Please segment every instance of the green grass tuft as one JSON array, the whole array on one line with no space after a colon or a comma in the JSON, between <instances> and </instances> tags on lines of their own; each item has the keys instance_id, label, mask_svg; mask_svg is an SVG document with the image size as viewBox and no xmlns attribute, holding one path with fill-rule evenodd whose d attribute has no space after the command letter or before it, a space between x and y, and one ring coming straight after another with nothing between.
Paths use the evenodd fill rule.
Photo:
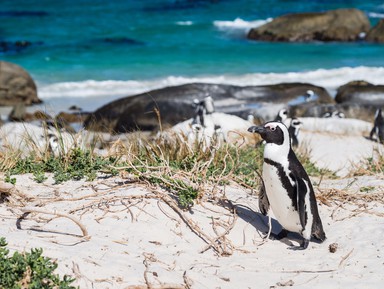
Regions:
<instances>
[{"instance_id":1,"label":"green grass tuft","mask_svg":"<svg viewBox=\"0 0 384 289\"><path fill-rule=\"evenodd\" d=\"M42 182L46 179L45 173L53 173L55 182L60 183L70 180L79 180L85 178L90 181L95 179L99 171L104 169L109 170L111 174L117 173L107 168L109 165L113 165L115 160L110 158L105 158L93 154L87 150L85 151L78 148L75 148L66 155L57 157L51 155L44 159L39 159L33 155L23 159L18 159L16 163L8 172L11 175L30 173L34 174L35 181Z\"/></svg>"}]
</instances>

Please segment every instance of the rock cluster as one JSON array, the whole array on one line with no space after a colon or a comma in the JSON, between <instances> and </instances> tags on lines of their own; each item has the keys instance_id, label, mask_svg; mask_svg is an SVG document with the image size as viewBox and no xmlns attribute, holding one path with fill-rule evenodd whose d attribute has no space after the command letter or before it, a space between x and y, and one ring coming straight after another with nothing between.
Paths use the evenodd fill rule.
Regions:
<instances>
[{"instance_id":1,"label":"rock cluster","mask_svg":"<svg viewBox=\"0 0 384 289\"><path fill-rule=\"evenodd\" d=\"M301 13L290 14L277 17L272 21L261 26L251 29L248 34L248 38L253 40L268 41L302 42L317 41L352 41L363 40L375 42L384 42L384 36L383 29L384 23L382 19L376 26L372 28L369 19L363 11L351 8L352 9L340 9L323 12Z\"/></svg>"},{"instance_id":2,"label":"rock cluster","mask_svg":"<svg viewBox=\"0 0 384 289\"><path fill-rule=\"evenodd\" d=\"M10 106L22 103L29 105L34 104L42 102L38 97L37 92L36 85L34 81L28 72L21 67L15 64L3 61L0 61L0 106Z\"/></svg>"}]
</instances>

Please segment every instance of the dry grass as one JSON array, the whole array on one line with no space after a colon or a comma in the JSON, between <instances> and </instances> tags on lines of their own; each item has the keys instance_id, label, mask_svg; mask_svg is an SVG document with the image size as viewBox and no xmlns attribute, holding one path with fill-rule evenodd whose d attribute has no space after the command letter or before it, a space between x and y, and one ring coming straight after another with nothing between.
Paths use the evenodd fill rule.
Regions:
<instances>
[{"instance_id":1,"label":"dry grass","mask_svg":"<svg viewBox=\"0 0 384 289\"><path fill-rule=\"evenodd\" d=\"M213 139L208 146L204 143L188 144L185 136L176 133L153 136L145 134L130 134L112 141L103 141L102 137L93 136L86 145L80 141L86 137L79 135L70 136L72 140L69 147L59 131L58 146L54 151L49 144L49 134L45 136L44 150L37 149L36 143L31 139L23 144L31 151L30 155L24 157L18 148L8 147L2 152L3 156L0 161L0 169L8 175L7 181L11 181L10 175L14 174L33 173L37 182L44 182L46 172L53 172L55 180L59 182L86 177L91 180L95 178L97 174L115 174L119 172L131 174L135 179L167 189L169 193L179 200L179 205L184 208L191 206L194 201L202 198L207 187L214 188L229 182L237 182L256 189L260 181L256 171L260 169L261 160L259 151L252 148L244 150L235 145L226 143L221 146ZM248 162L244 162L244 152L251 158Z\"/></svg>"},{"instance_id":2,"label":"dry grass","mask_svg":"<svg viewBox=\"0 0 384 289\"><path fill-rule=\"evenodd\" d=\"M354 165L354 169L350 171L350 176L355 176L372 175L383 174L384 172L384 156L382 151L376 150L375 150L372 157L368 158L368 159L361 163L357 164Z\"/></svg>"}]
</instances>

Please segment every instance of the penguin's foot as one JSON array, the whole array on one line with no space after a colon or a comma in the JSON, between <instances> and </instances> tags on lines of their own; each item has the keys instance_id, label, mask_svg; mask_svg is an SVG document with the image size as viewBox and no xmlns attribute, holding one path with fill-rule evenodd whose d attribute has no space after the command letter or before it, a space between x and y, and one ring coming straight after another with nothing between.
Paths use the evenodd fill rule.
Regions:
<instances>
[{"instance_id":1,"label":"penguin's foot","mask_svg":"<svg viewBox=\"0 0 384 289\"><path fill-rule=\"evenodd\" d=\"M288 235L288 231L284 229L283 229L279 232L280 233L274 236L276 236L276 240L280 240L287 237Z\"/></svg>"},{"instance_id":2,"label":"penguin's foot","mask_svg":"<svg viewBox=\"0 0 384 289\"><path fill-rule=\"evenodd\" d=\"M293 250L305 250L308 246L309 244L309 240L305 239L304 239L302 243L301 242L300 246L296 246L288 247L288 249Z\"/></svg>"},{"instance_id":3,"label":"penguin's foot","mask_svg":"<svg viewBox=\"0 0 384 289\"><path fill-rule=\"evenodd\" d=\"M274 240L280 240L287 237L288 233L288 231L283 229L283 230L278 233L280 234L276 234L271 232L269 238L269 239Z\"/></svg>"}]
</instances>

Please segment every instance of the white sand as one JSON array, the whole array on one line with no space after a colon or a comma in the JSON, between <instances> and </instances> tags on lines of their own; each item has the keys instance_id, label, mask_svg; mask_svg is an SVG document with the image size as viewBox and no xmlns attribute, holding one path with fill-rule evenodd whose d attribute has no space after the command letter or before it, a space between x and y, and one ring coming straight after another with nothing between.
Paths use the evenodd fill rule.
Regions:
<instances>
[{"instance_id":1,"label":"white sand","mask_svg":"<svg viewBox=\"0 0 384 289\"><path fill-rule=\"evenodd\" d=\"M19 207L4 203L0 205L0 236L5 236L12 250L28 250L35 247L44 248L44 255L58 259L59 267L57 271L60 275L67 274L77 277L76 284L83 288L275 288L290 286L294 288L381 288L384 280L384 213L383 202L384 176L380 175L332 180L312 179L317 195L343 190L347 194L381 195L381 199L370 201L349 201L345 198L327 201L328 206L319 201L319 208L327 238L323 244L311 242L307 250L301 251L289 251L287 243L263 239L267 219L259 214L256 193L233 185L206 192L217 199L226 197L236 208L236 215L221 204L204 199L190 210L181 214L205 236L199 237L171 207L153 196L168 196L164 192L152 190L136 183L131 183L129 177L100 178L94 182L72 181L54 186L51 178L42 184L35 183L31 175L17 176L16 190L35 197L36 202L25 201L27 206L53 212L69 214L79 219L88 232L89 239L82 238L83 233L74 222L66 218L57 218L49 221L50 214L31 214L21 221L17 219L23 214ZM363 160L377 144L366 140L362 135L333 135L329 132L313 132L308 126L302 136L310 146L314 158L322 165L332 168L340 168L341 164L348 164L350 160ZM331 243L337 243L338 247L335 253L328 251ZM214 243L219 253L207 245L208 238ZM280 226L273 221L274 232L278 232ZM145 194L147 198L131 198ZM367 154L357 152L357 147ZM297 244L295 239L290 238L292 243Z\"/></svg>"},{"instance_id":2,"label":"white sand","mask_svg":"<svg viewBox=\"0 0 384 289\"><path fill-rule=\"evenodd\" d=\"M346 176L353 168L357 168L369 158L375 157L379 152L383 154L383 146L376 142L368 139L372 125L364 121L353 119L311 118L302 118L303 127L299 135L299 139L303 147L309 149L310 156L311 160L320 168L326 168L335 172L339 176Z\"/></svg>"}]
</instances>

